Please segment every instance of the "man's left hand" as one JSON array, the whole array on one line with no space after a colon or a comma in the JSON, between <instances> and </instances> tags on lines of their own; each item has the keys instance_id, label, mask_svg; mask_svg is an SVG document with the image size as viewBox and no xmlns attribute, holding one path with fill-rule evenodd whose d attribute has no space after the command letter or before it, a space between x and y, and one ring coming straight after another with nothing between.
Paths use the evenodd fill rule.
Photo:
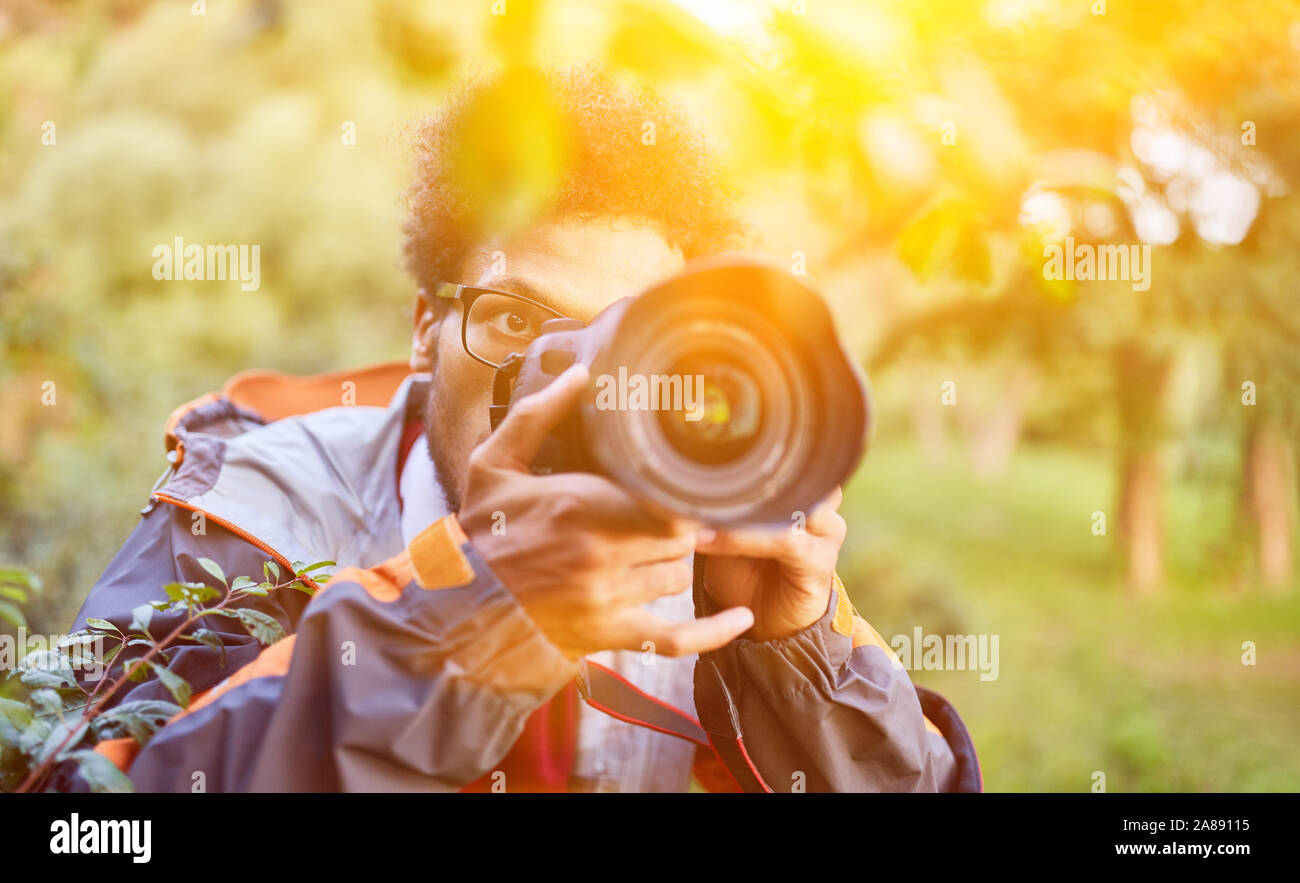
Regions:
<instances>
[{"instance_id":1,"label":"man's left hand","mask_svg":"<svg viewBox=\"0 0 1300 883\"><path fill-rule=\"evenodd\" d=\"M755 625L743 637L759 642L792 635L817 622L827 611L839 551L846 534L846 522L837 512L843 493L838 488L807 515L800 531L799 522L792 519L792 527L776 529L701 530L697 532L696 553L707 555L704 577L705 589L719 607L746 606L754 613Z\"/></svg>"}]
</instances>

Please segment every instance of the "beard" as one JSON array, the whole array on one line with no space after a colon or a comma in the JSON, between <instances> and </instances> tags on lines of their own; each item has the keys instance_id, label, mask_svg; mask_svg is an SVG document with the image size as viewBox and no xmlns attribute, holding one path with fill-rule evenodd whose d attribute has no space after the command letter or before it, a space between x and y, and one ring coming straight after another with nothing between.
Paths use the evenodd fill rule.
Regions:
<instances>
[{"instance_id":1,"label":"beard","mask_svg":"<svg viewBox=\"0 0 1300 883\"><path fill-rule=\"evenodd\" d=\"M441 487L434 489L440 491L450 513L459 513L463 500L462 482L468 463L457 465L453 445L439 430L441 422L437 418L438 409L435 391L438 385L440 347L435 346L430 354L431 363L430 370L431 380L428 394L422 405L421 419L425 437L427 451L433 467L436 480ZM439 319L439 326L446 319L445 315Z\"/></svg>"},{"instance_id":2,"label":"beard","mask_svg":"<svg viewBox=\"0 0 1300 883\"><path fill-rule=\"evenodd\" d=\"M441 493L450 513L458 513L462 503L463 491L461 485L466 471L456 465L453 447L439 430L440 421L436 419L436 406L430 395L430 400L426 402L422 419L428 452Z\"/></svg>"}]
</instances>

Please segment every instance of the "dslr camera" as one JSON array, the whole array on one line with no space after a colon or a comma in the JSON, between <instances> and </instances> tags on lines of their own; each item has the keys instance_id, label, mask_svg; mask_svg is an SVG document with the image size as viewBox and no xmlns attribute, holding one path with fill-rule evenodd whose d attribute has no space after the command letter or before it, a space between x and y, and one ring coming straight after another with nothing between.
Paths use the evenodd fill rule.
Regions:
<instances>
[{"instance_id":1,"label":"dslr camera","mask_svg":"<svg viewBox=\"0 0 1300 883\"><path fill-rule=\"evenodd\" d=\"M612 303L586 325L570 318L546 321L525 352L512 354L496 371L491 419L494 429L509 411L510 402L543 388L576 361L588 365L592 385L576 410L546 439L532 467L537 472L589 471L611 478L652 510L694 518L713 526L788 525L796 512L807 511L850 475L865 452L872 415L866 383L844 350L827 307L819 295L793 275L756 261L730 258L699 261L642 294Z\"/></svg>"}]
</instances>

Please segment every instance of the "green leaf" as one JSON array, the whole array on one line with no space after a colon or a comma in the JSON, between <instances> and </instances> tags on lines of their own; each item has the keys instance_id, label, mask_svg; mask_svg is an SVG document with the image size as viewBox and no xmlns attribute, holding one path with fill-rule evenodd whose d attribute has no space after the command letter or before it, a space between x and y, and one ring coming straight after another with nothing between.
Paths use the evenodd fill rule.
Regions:
<instances>
[{"instance_id":1,"label":"green leaf","mask_svg":"<svg viewBox=\"0 0 1300 883\"><path fill-rule=\"evenodd\" d=\"M120 643L107 653L103 661L103 665L106 670L111 668L117 657L124 648L124 644Z\"/></svg>"},{"instance_id":2,"label":"green leaf","mask_svg":"<svg viewBox=\"0 0 1300 883\"><path fill-rule=\"evenodd\" d=\"M23 684L32 690L44 688L57 689L68 687L75 687L76 683L69 673L59 673L36 669L23 672L21 679Z\"/></svg>"},{"instance_id":3,"label":"green leaf","mask_svg":"<svg viewBox=\"0 0 1300 883\"><path fill-rule=\"evenodd\" d=\"M93 793L127 793L135 791L130 779L109 760L102 755L92 750L73 752L68 758L77 763L79 776L89 785Z\"/></svg>"},{"instance_id":4,"label":"green leaf","mask_svg":"<svg viewBox=\"0 0 1300 883\"><path fill-rule=\"evenodd\" d=\"M26 755L36 755L51 733L52 726L49 720L41 717L34 717L30 725L24 729L18 748Z\"/></svg>"},{"instance_id":5,"label":"green leaf","mask_svg":"<svg viewBox=\"0 0 1300 883\"><path fill-rule=\"evenodd\" d=\"M49 731L35 757L37 765L42 763L59 752L58 758L64 757L81 742L89 728L89 721L79 718L62 721Z\"/></svg>"},{"instance_id":6,"label":"green leaf","mask_svg":"<svg viewBox=\"0 0 1300 883\"><path fill-rule=\"evenodd\" d=\"M0 698L0 748L7 746L17 752L23 752L22 734L31 724L33 720L33 711L24 703L8 699Z\"/></svg>"},{"instance_id":7,"label":"green leaf","mask_svg":"<svg viewBox=\"0 0 1300 883\"><path fill-rule=\"evenodd\" d=\"M465 108L457 129L458 136L447 157L449 180L455 180L468 208L466 226L471 229L496 231L505 237L526 228L549 209L555 192L571 162L571 145L565 120L548 92L543 74L517 64L494 83L480 92ZM528 142L500 137L500 120L510 120L516 131L528 131Z\"/></svg>"},{"instance_id":8,"label":"green leaf","mask_svg":"<svg viewBox=\"0 0 1300 883\"><path fill-rule=\"evenodd\" d=\"M97 618L88 618L86 622L88 627L105 630L109 630L121 634L120 630L110 622L106 620Z\"/></svg>"},{"instance_id":9,"label":"green leaf","mask_svg":"<svg viewBox=\"0 0 1300 883\"><path fill-rule=\"evenodd\" d=\"M147 678L149 669L147 665L143 664L140 660L131 660L126 665L126 675L129 680L133 682L142 682Z\"/></svg>"},{"instance_id":10,"label":"green leaf","mask_svg":"<svg viewBox=\"0 0 1300 883\"><path fill-rule=\"evenodd\" d=\"M98 659L97 654L103 651L106 638L115 637L93 632L78 632L61 638L57 645L60 652L60 663L66 666L68 670L84 670L87 665L97 665Z\"/></svg>"},{"instance_id":11,"label":"green leaf","mask_svg":"<svg viewBox=\"0 0 1300 883\"><path fill-rule=\"evenodd\" d=\"M336 562L332 561L320 561L296 571L297 575L301 575L320 568L330 566L336 566Z\"/></svg>"},{"instance_id":12,"label":"green leaf","mask_svg":"<svg viewBox=\"0 0 1300 883\"><path fill-rule=\"evenodd\" d=\"M264 578L267 582L278 583L280 576L280 567L274 562L267 561L263 565Z\"/></svg>"},{"instance_id":13,"label":"green leaf","mask_svg":"<svg viewBox=\"0 0 1300 883\"><path fill-rule=\"evenodd\" d=\"M139 744L144 745L152 734L147 721L141 716L118 709L114 709L100 716L93 721L92 726L99 740L119 738L125 735L134 738Z\"/></svg>"},{"instance_id":14,"label":"green leaf","mask_svg":"<svg viewBox=\"0 0 1300 883\"><path fill-rule=\"evenodd\" d=\"M4 785L7 773L12 772L13 762L11 758L22 755L21 742L21 734L4 718L0 716L0 792L12 790L12 783L8 789ZM26 769L25 762L21 768Z\"/></svg>"},{"instance_id":15,"label":"green leaf","mask_svg":"<svg viewBox=\"0 0 1300 883\"><path fill-rule=\"evenodd\" d=\"M27 653L19 660L15 667L16 671L26 671L35 669L62 672L71 675L64 664L64 656L55 649L37 649Z\"/></svg>"},{"instance_id":16,"label":"green leaf","mask_svg":"<svg viewBox=\"0 0 1300 883\"><path fill-rule=\"evenodd\" d=\"M27 593L24 589L13 587L0 585L0 597L6 597L11 599L20 603L26 603L28 599Z\"/></svg>"},{"instance_id":17,"label":"green leaf","mask_svg":"<svg viewBox=\"0 0 1300 883\"><path fill-rule=\"evenodd\" d=\"M150 719L156 719L165 721L184 711L181 707L163 700L132 700L121 704L106 712L102 716L110 716L118 712L127 711L138 714Z\"/></svg>"},{"instance_id":18,"label":"green leaf","mask_svg":"<svg viewBox=\"0 0 1300 883\"><path fill-rule=\"evenodd\" d=\"M188 707L192 693L190 684L183 678L159 663L150 660L148 664L155 672L164 686L181 707Z\"/></svg>"},{"instance_id":19,"label":"green leaf","mask_svg":"<svg viewBox=\"0 0 1300 883\"><path fill-rule=\"evenodd\" d=\"M70 667L71 661L67 655L51 650L36 650L25 655L10 673L9 677L18 676L29 689L50 688L54 689L77 688L76 676Z\"/></svg>"},{"instance_id":20,"label":"green leaf","mask_svg":"<svg viewBox=\"0 0 1300 883\"><path fill-rule=\"evenodd\" d=\"M142 745L146 744L155 732L175 716L183 711L181 707L172 703L159 700L139 700L124 703L100 715L94 722L97 734L101 739L116 738L123 734L129 735Z\"/></svg>"},{"instance_id":21,"label":"green leaf","mask_svg":"<svg viewBox=\"0 0 1300 883\"><path fill-rule=\"evenodd\" d=\"M149 626L153 616L155 609L151 604L143 604L131 609L132 619L129 629L133 631L148 632Z\"/></svg>"},{"instance_id":22,"label":"green leaf","mask_svg":"<svg viewBox=\"0 0 1300 883\"><path fill-rule=\"evenodd\" d=\"M17 628L25 629L27 626L27 621L24 615L18 607L7 601L0 601L0 620L7 622Z\"/></svg>"},{"instance_id":23,"label":"green leaf","mask_svg":"<svg viewBox=\"0 0 1300 883\"><path fill-rule=\"evenodd\" d=\"M63 711L64 705L62 696L56 689L46 688L32 690L29 700L40 709L42 713L53 714Z\"/></svg>"},{"instance_id":24,"label":"green leaf","mask_svg":"<svg viewBox=\"0 0 1300 883\"><path fill-rule=\"evenodd\" d=\"M6 698L0 698L0 714L12 725L20 730L26 729L32 724L34 716L32 710L25 703Z\"/></svg>"},{"instance_id":25,"label":"green leaf","mask_svg":"<svg viewBox=\"0 0 1300 883\"><path fill-rule=\"evenodd\" d=\"M203 604L221 597L221 592L213 587L202 584L196 584L190 587L190 596L197 604Z\"/></svg>"},{"instance_id":26,"label":"green leaf","mask_svg":"<svg viewBox=\"0 0 1300 883\"><path fill-rule=\"evenodd\" d=\"M257 584L251 578L242 576L235 579L231 587L232 591L241 591L245 594L260 597L265 597L274 586L268 583Z\"/></svg>"},{"instance_id":27,"label":"green leaf","mask_svg":"<svg viewBox=\"0 0 1300 883\"><path fill-rule=\"evenodd\" d=\"M42 591L42 584L38 575L21 569L11 568L0 569L0 584L19 587L38 594Z\"/></svg>"},{"instance_id":28,"label":"green leaf","mask_svg":"<svg viewBox=\"0 0 1300 883\"><path fill-rule=\"evenodd\" d=\"M208 558L199 558L198 562L206 571L214 576L224 585L226 585L226 578L223 570L216 562Z\"/></svg>"},{"instance_id":29,"label":"green leaf","mask_svg":"<svg viewBox=\"0 0 1300 883\"><path fill-rule=\"evenodd\" d=\"M197 629L190 637L203 644L219 651L221 663L224 667L225 661L225 651L224 644L219 633L210 629Z\"/></svg>"},{"instance_id":30,"label":"green leaf","mask_svg":"<svg viewBox=\"0 0 1300 883\"><path fill-rule=\"evenodd\" d=\"M61 638L57 643L57 647L61 649L71 646L81 646L98 642L104 639L101 634L82 631L72 633Z\"/></svg>"},{"instance_id":31,"label":"green leaf","mask_svg":"<svg viewBox=\"0 0 1300 883\"><path fill-rule=\"evenodd\" d=\"M97 659L93 651L87 649L81 646L78 646L69 651L66 656L69 666L79 670L84 669L87 665L96 663Z\"/></svg>"},{"instance_id":32,"label":"green leaf","mask_svg":"<svg viewBox=\"0 0 1300 883\"><path fill-rule=\"evenodd\" d=\"M202 604L221 596L220 591L202 582L191 582L179 583L173 582L164 586L164 590L173 602L185 604Z\"/></svg>"},{"instance_id":33,"label":"green leaf","mask_svg":"<svg viewBox=\"0 0 1300 883\"><path fill-rule=\"evenodd\" d=\"M263 612L248 608L239 608L234 611L250 635L263 644L272 644L286 637L286 632L277 620Z\"/></svg>"}]
</instances>

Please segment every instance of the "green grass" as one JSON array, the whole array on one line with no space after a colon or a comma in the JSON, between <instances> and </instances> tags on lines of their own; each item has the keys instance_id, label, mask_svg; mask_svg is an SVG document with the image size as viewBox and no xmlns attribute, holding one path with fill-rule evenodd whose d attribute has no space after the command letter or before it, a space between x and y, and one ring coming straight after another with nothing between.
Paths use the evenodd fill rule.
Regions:
<instances>
[{"instance_id":1,"label":"green grass","mask_svg":"<svg viewBox=\"0 0 1300 883\"><path fill-rule=\"evenodd\" d=\"M1137 598L1127 588L1115 543L1114 466L1107 458L1061 449L1021 446L1005 474L982 482L958 459L932 464L915 448L896 443L873 451L848 489L843 511L851 527L839 567L859 610L888 640L920 625L927 634L997 634L1001 667L996 681L981 681L977 671L914 671L914 680L941 691L955 704L974 736L989 791L1087 791L1095 771L1105 772L1107 791L1300 791L1300 590L1268 594L1257 585L1250 567L1250 543L1234 529L1235 488L1222 482L1168 477L1165 499L1167 582L1159 593ZM1093 511L1107 512L1109 537L1091 534ZM1256 642L1257 665L1241 664L1244 641Z\"/></svg>"}]
</instances>

